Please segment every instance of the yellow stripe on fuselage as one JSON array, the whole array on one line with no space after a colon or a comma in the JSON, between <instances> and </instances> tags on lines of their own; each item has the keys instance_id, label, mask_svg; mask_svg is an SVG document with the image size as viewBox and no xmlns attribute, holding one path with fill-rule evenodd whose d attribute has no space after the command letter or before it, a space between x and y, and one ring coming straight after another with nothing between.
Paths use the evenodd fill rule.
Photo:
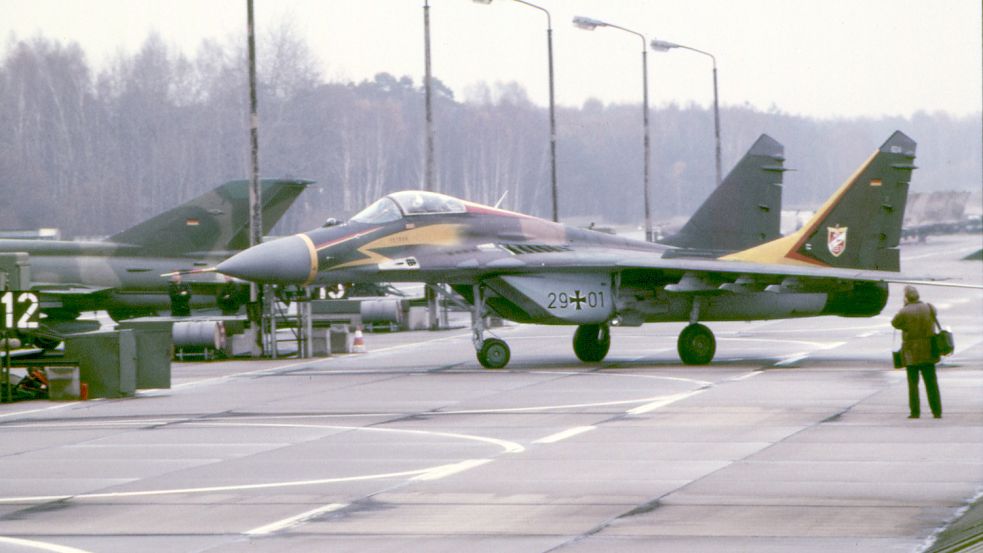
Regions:
<instances>
[{"instance_id":1,"label":"yellow stripe on fuselage","mask_svg":"<svg viewBox=\"0 0 983 553\"><path fill-rule=\"evenodd\" d=\"M367 258L351 261L331 268L338 269L383 263L392 260L374 250L390 248L431 245L436 246L450 246L460 244L462 224L434 224L393 233L369 242L358 248L358 252L366 256Z\"/></svg>"},{"instance_id":2,"label":"yellow stripe on fuselage","mask_svg":"<svg viewBox=\"0 0 983 553\"><path fill-rule=\"evenodd\" d=\"M310 257L310 269L308 277L303 285L306 286L314 282L318 271L318 260L316 247L311 239L308 235L302 233L294 236L300 237L307 247Z\"/></svg>"}]
</instances>

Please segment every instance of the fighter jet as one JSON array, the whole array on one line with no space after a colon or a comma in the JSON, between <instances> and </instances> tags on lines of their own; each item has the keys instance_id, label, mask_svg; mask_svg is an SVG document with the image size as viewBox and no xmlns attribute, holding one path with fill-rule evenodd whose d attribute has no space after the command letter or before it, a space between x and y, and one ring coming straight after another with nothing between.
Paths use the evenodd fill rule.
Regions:
<instances>
[{"instance_id":1,"label":"fighter jet","mask_svg":"<svg viewBox=\"0 0 983 553\"><path fill-rule=\"evenodd\" d=\"M898 241L917 144L901 132L895 132L833 195L804 226L793 234L714 259L666 257L666 246L576 228L423 190L397 192L379 199L345 223L263 243L238 254L218 265L219 272L258 282L305 285L328 282L405 282L448 283L470 302L473 341L480 364L489 368L505 367L511 355L508 345L499 338L486 338L485 316L493 313L516 322L576 326L572 346L579 360L597 363L608 354L613 326L638 326L647 322L684 321L689 323L678 337L677 349L684 364L706 364L712 360L717 346L712 331L700 322L773 319L827 315L868 318L881 312L888 299L888 282L901 282Z\"/></svg>"},{"instance_id":2,"label":"fighter jet","mask_svg":"<svg viewBox=\"0 0 983 553\"><path fill-rule=\"evenodd\" d=\"M664 253L668 257L716 257L763 243L780 236L780 219L784 165L784 146L766 134L762 134L743 157L712 192L678 233L658 242L673 246ZM357 288L356 283L335 283L328 295L333 299L341 299ZM330 219L326 227L338 224L338 220Z\"/></svg>"},{"instance_id":3,"label":"fighter jet","mask_svg":"<svg viewBox=\"0 0 983 553\"><path fill-rule=\"evenodd\" d=\"M248 181L239 180L228 182L183 204L103 240L95 241L64 241L0 239L0 252L28 252L33 290L40 292L42 309L47 326L66 328L82 311L105 310L116 320L165 310L169 307L168 280L160 274L170 271L208 267L248 247ZM268 232L311 181L292 179L262 179L263 231ZM186 277L192 287L194 307L214 306L218 287L224 284L224 278L211 274Z\"/></svg>"}]
</instances>

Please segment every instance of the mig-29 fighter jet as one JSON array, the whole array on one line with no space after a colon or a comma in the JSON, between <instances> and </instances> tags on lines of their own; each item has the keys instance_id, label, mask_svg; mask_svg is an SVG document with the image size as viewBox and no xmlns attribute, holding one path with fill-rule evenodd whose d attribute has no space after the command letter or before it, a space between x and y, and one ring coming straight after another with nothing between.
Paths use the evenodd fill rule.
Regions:
<instances>
[{"instance_id":1,"label":"mig-29 fighter jet","mask_svg":"<svg viewBox=\"0 0 983 553\"><path fill-rule=\"evenodd\" d=\"M827 315L865 318L879 314L888 300L888 282L900 282L899 237L916 148L915 141L897 131L832 195L807 224L793 234L714 259L666 257L668 247L572 227L431 192L403 191L383 197L341 225L306 232L257 245L217 265L218 272L257 282L306 285L329 282L405 282L448 283L471 303L473 340L479 362L489 368L505 367L511 352L504 340L485 337L484 316L492 312L515 322L577 326L572 345L577 357L590 363L602 360L610 349L610 326L637 326L647 322L689 321L678 339L678 351L685 364L709 364L716 348L713 332L700 322L773 319Z\"/></svg>"},{"instance_id":2,"label":"mig-29 fighter jet","mask_svg":"<svg viewBox=\"0 0 983 553\"><path fill-rule=\"evenodd\" d=\"M115 320L156 313L169 307L168 282L161 274L170 271L212 266L249 245L248 180L229 182L104 240L90 241L64 241L0 239L0 252L25 252L29 254L33 290L40 294L43 323L57 334L75 331L75 320L82 311L106 310ZM262 179L261 183L263 203L263 232L269 232L297 197L312 181L292 179ZM193 291L192 308L215 306L217 293L225 281L213 275L191 276L188 281ZM46 345L54 347L58 341L51 337Z\"/></svg>"}]
</instances>

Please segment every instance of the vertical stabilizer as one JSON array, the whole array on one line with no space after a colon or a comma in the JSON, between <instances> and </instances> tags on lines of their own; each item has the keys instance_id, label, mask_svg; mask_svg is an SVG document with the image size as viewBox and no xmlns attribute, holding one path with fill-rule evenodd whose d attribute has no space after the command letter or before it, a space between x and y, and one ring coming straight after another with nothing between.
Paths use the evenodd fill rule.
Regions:
<instances>
[{"instance_id":1,"label":"vertical stabilizer","mask_svg":"<svg viewBox=\"0 0 983 553\"><path fill-rule=\"evenodd\" d=\"M665 239L661 243L685 249L705 250L722 253L745 249L778 238L780 234L780 219L784 154L784 146L766 134L762 134L743 157L699 208L678 233Z\"/></svg>"},{"instance_id":2,"label":"vertical stabilizer","mask_svg":"<svg viewBox=\"0 0 983 553\"><path fill-rule=\"evenodd\" d=\"M727 256L726 259L772 263L801 264L847 268L896 271L900 269L898 248L910 180L914 166L916 143L900 131L896 131L837 191L800 230L789 236Z\"/></svg>"},{"instance_id":3,"label":"vertical stabilizer","mask_svg":"<svg viewBox=\"0 0 983 553\"><path fill-rule=\"evenodd\" d=\"M229 251L245 249L248 245L249 209L249 180L237 180L228 182L183 204L136 225L109 238L112 242L141 246L154 255L162 256L187 254L192 252ZM274 226L297 197L312 181L291 179L261 179L263 207L263 233L267 232Z\"/></svg>"}]
</instances>

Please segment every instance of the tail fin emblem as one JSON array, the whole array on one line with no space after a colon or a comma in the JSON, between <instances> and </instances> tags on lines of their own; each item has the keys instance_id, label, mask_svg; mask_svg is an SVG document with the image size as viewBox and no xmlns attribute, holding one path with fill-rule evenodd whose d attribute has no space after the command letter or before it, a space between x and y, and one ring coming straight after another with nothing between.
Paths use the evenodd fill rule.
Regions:
<instances>
[{"instance_id":1,"label":"tail fin emblem","mask_svg":"<svg viewBox=\"0 0 983 553\"><path fill-rule=\"evenodd\" d=\"M835 257L838 257L842 254L846 247L847 231L847 227L827 227L828 235L827 244L829 252Z\"/></svg>"}]
</instances>

